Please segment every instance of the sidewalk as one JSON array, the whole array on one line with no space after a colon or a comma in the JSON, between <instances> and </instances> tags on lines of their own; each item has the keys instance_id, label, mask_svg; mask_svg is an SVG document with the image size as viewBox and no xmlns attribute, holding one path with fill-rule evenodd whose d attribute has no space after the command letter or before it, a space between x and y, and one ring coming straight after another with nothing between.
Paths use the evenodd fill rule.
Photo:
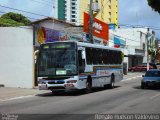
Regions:
<instances>
[{"instance_id":1,"label":"sidewalk","mask_svg":"<svg viewBox=\"0 0 160 120\"><path fill-rule=\"evenodd\" d=\"M11 99L21 98L29 96L33 96L37 94L47 93L51 91L42 90L38 90L38 88L30 89L19 88L15 88L5 87L3 85L1 86L0 87L0 101L3 101ZM123 78L124 82L126 80L131 80L133 78L141 77L143 73L134 73L130 72L126 75L124 75L124 80Z\"/></svg>"},{"instance_id":2,"label":"sidewalk","mask_svg":"<svg viewBox=\"0 0 160 120\"><path fill-rule=\"evenodd\" d=\"M38 88L32 89L17 88L5 87L0 87L0 101L5 101L6 100L20 98L32 96L39 94L45 93L50 91L48 91L38 90Z\"/></svg>"},{"instance_id":3,"label":"sidewalk","mask_svg":"<svg viewBox=\"0 0 160 120\"><path fill-rule=\"evenodd\" d=\"M128 72L127 75L124 75L123 80L123 81L136 78L139 77L143 77L141 76L145 74L145 72Z\"/></svg>"}]
</instances>

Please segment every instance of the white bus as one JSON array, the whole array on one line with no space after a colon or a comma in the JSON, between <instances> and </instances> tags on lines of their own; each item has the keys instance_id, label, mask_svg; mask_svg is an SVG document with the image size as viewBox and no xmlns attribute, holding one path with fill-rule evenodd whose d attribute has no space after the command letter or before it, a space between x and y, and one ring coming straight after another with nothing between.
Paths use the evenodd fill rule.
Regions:
<instances>
[{"instance_id":1,"label":"white bus","mask_svg":"<svg viewBox=\"0 0 160 120\"><path fill-rule=\"evenodd\" d=\"M38 86L40 90L51 90L53 93L57 91L64 90L62 91L77 90L83 90L87 93L91 92L92 88L99 87L108 87L113 88L115 83L123 79L123 68L122 63L123 57L121 50L105 46L87 43L77 42L56 42L52 43L48 43L40 45L40 50L37 64Z\"/></svg>"}]
</instances>

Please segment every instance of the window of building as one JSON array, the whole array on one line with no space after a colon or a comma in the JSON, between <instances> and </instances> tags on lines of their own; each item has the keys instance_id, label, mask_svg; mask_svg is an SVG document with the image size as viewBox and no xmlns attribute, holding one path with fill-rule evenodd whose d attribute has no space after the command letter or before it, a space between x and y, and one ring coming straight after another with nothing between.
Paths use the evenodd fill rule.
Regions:
<instances>
[{"instance_id":1,"label":"window of building","mask_svg":"<svg viewBox=\"0 0 160 120\"><path fill-rule=\"evenodd\" d=\"M77 12L73 11L72 10L72 14L75 14Z\"/></svg>"},{"instance_id":2,"label":"window of building","mask_svg":"<svg viewBox=\"0 0 160 120\"><path fill-rule=\"evenodd\" d=\"M72 18L75 18L77 16L73 15L72 14Z\"/></svg>"},{"instance_id":3,"label":"window of building","mask_svg":"<svg viewBox=\"0 0 160 120\"><path fill-rule=\"evenodd\" d=\"M76 22L76 20L74 19L71 20L72 22Z\"/></svg>"},{"instance_id":4,"label":"window of building","mask_svg":"<svg viewBox=\"0 0 160 120\"><path fill-rule=\"evenodd\" d=\"M109 5L109 9L111 9L111 5Z\"/></svg>"}]
</instances>

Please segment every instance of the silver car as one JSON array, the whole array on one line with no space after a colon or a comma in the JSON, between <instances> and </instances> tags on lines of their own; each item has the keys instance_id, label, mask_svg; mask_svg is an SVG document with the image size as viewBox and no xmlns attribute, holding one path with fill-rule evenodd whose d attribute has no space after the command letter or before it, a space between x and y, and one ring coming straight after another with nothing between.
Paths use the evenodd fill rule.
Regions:
<instances>
[{"instance_id":1,"label":"silver car","mask_svg":"<svg viewBox=\"0 0 160 120\"><path fill-rule=\"evenodd\" d=\"M141 82L141 87L142 89L146 88L150 86L160 85L160 70L156 69L150 69L152 70L148 70L145 74L145 75L142 76L143 78Z\"/></svg>"}]
</instances>

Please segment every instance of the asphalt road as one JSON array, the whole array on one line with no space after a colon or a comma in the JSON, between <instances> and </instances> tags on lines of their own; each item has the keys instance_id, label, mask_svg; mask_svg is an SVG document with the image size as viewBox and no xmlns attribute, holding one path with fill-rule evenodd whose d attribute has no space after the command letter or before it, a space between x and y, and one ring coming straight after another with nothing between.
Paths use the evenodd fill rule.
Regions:
<instances>
[{"instance_id":1,"label":"asphalt road","mask_svg":"<svg viewBox=\"0 0 160 120\"><path fill-rule=\"evenodd\" d=\"M140 87L140 82L141 78L127 81L123 81L119 83L117 83L115 88L113 89L98 89L94 90L94 92L89 94L73 93L62 93L58 95L53 95L52 93L48 92L47 92L43 94L38 94L35 96L13 100L11 100L0 102L0 113L4 114L3 115L2 118L7 116L8 117L6 114L17 115L21 119L28 120L28 119L39 120L52 120L52 119L56 120L69 119L67 120L75 119L79 120L77 119L86 120L95 119L95 115L100 114L130 114L137 113L135 114L144 113L151 113L149 114L156 113L160 113L160 89L156 89L150 88L152 89L142 90ZM17 116L8 116L11 117L17 117Z\"/></svg>"}]
</instances>

